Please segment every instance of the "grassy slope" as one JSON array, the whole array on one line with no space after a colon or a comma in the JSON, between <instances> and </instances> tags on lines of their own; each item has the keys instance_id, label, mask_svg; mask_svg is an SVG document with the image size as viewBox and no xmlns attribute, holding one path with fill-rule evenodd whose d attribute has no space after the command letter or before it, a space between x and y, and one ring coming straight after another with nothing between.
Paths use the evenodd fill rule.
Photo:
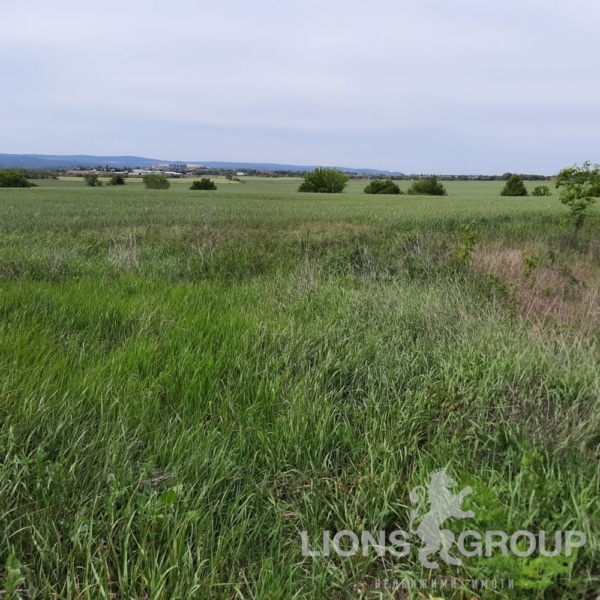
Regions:
<instances>
[{"instance_id":1,"label":"grassy slope","mask_svg":"<svg viewBox=\"0 0 600 600\"><path fill-rule=\"evenodd\" d=\"M344 196L327 197L295 194L298 181L278 180L219 185L218 192L187 192L188 182L175 182L169 191L148 192L132 181L124 188L90 189L76 181L42 182L33 190L0 190L0 493L0 581L24 597L107 598L248 597L265 598L374 596L378 578L409 580L424 575L414 553L402 561L368 557L315 559L301 557L300 532L306 529L315 543L321 531L407 529L412 486L427 484L427 473L446 466L459 484L474 487L472 530L582 529L591 543L571 559L466 558L461 569L446 567L440 571L464 581L474 578L515 579L519 597L580 598L598 588L598 372L598 254L588 241L599 221L596 215L576 242L558 226L564 210L555 198L501 199L497 183L448 184L449 198L365 198L357 181ZM470 261L463 252L469 223L482 237ZM522 251L516 271L487 258Z\"/></svg>"}]
</instances>

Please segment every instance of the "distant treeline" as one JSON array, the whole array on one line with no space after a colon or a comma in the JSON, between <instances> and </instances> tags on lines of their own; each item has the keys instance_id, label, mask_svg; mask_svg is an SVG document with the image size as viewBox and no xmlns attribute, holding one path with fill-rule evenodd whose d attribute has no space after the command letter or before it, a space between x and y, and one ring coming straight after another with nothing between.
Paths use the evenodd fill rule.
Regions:
<instances>
[{"instance_id":1,"label":"distant treeline","mask_svg":"<svg viewBox=\"0 0 600 600\"><path fill-rule=\"evenodd\" d=\"M438 180L451 181L507 181L514 173L506 173L502 175L436 175ZM428 179L433 175L427 174L406 174L402 175L369 175L368 179L412 180L421 180ZM525 181L548 181L552 179L552 176L531 174L517 174ZM356 175L350 175L351 178L364 178L364 176Z\"/></svg>"},{"instance_id":2,"label":"distant treeline","mask_svg":"<svg viewBox=\"0 0 600 600\"><path fill-rule=\"evenodd\" d=\"M431 178L431 174L390 174L386 173L378 174L369 174L354 172L345 172L350 179L375 179L406 180L418 180ZM437 180L452 181L506 181L514 174L508 172L501 175L437 175ZM268 171L253 169L247 169L243 171L244 176L276 177L305 177L307 171ZM195 175L204 175L223 176L228 178L237 175L238 171L229 169L211 168L203 168L190 171ZM524 181L547 181L552 180L553 176L534 174L519 174Z\"/></svg>"},{"instance_id":3,"label":"distant treeline","mask_svg":"<svg viewBox=\"0 0 600 600\"><path fill-rule=\"evenodd\" d=\"M35 180L48 179L57 179L60 173L59 170L28 169L21 168L15 168L17 169L3 170L3 172L17 173L29 179Z\"/></svg>"},{"instance_id":4,"label":"distant treeline","mask_svg":"<svg viewBox=\"0 0 600 600\"><path fill-rule=\"evenodd\" d=\"M351 172L347 172L349 179L386 179L402 181L428 179L432 174L391 174L385 173L379 174ZM73 174L73 170L61 169L50 170L38 169L26 169L21 168L9 170L21 174L30 180L41 179L57 179L60 175ZM437 180L448 181L507 181L514 173L507 172L501 175L437 175ZM279 178L286 177L304 177L308 171L299 171L289 170L277 171L254 169L244 169L243 176L253 176ZM242 171L222 168L194 168L181 172L196 176L203 175L220 176L235 180ZM550 181L553 176L534 174L519 174L524 181ZM98 172L113 173L118 169L98 165L94 170ZM123 168L122 172L131 173L133 168ZM81 167L81 176L90 169Z\"/></svg>"}]
</instances>

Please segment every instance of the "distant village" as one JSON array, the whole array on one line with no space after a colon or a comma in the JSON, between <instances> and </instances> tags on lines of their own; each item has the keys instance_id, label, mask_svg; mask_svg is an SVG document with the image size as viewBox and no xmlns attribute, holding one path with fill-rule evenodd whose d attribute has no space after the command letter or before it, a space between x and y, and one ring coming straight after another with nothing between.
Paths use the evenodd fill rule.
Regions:
<instances>
[{"instance_id":1,"label":"distant village","mask_svg":"<svg viewBox=\"0 0 600 600\"><path fill-rule=\"evenodd\" d=\"M66 170L66 174L72 176L83 176L89 174L96 174L100 175L105 174L125 174L130 177L143 176L154 173L159 173L170 178L180 178L188 174L197 174L206 172L200 167L190 169L186 163L177 162L175 163L169 163L157 164L150 167L129 168L125 168L121 170L113 167L99 165L94 168L84 167Z\"/></svg>"},{"instance_id":2,"label":"distant village","mask_svg":"<svg viewBox=\"0 0 600 600\"><path fill-rule=\"evenodd\" d=\"M249 169L242 171L233 169L209 167L195 164L189 164L181 162L161 163L150 166L118 169L113 167L99 165L93 168L87 167L81 167L65 170L64 174L72 176L84 176L88 174L108 175L121 174L130 177L142 177L149 174L158 173L170 178L181 178L187 176L195 176L206 175L223 176L230 179L246 176L281 177L288 176L304 176L305 171L278 171L254 169Z\"/></svg>"},{"instance_id":3,"label":"distant village","mask_svg":"<svg viewBox=\"0 0 600 600\"><path fill-rule=\"evenodd\" d=\"M307 170L287 170L245 169L244 171L228 168L207 167L197 164L189 164L181 162L173 163L161 163L147 167L138 167L119 169L112 167L99 165L95 168L83 167L62 171L63 174L74 176L83 176L87 174L109 175L120 174L130 177L142 177L149 174L158 173L170 178L177 178L207 175L218 176L239 181L240 177L249 177L254 176L278 178L283 177L305 177ZM345 171L350 179L380 179L403 180L417 180L430 178L433 174L402 174L349 172ZM507 180L513 173L505 173L501 175L447 175L441 174L435 175L439 180L448 181L490 181ZM552 179L552 176L536 174L520 174L523 180L536 181L546 181Z\"/></svg>"},{"instance_id":4,"label":"distant village","mask_svg":"<svg viewBox=\"0 0 600 600\"><path fill-rule=\"evenodd\" d=\"M74 168L59 168L51 169L29 168L20 168L14 169L21 172L29 179L41 179L54 178L65 175L83 177L90 174L107 177L115 175L122 175L126 177L143 177L148 174L159 173L168 178L176 178L206 176L212 176L223 177L234 181L243 182L245 177L268 177L272 178L293 177L305 177L307 169L269 169L245 168L241 170L230 168L212 166L208 167L199 164L180 162L170 162L151 165L140 165L132 167L119 167L99 164L94 167L87 165L81 165ZM426 179L434 175L441 181L496 181L507 180L512 176L510 172L492 175L474 175L466 174L458 175L423 173L404 174L400 173L348 171L343 170L350 179L362 179L417 180ZM524 181L546 181L551 180L552 176L536 174L519 174Z\"/></svg>"}]
</instances>

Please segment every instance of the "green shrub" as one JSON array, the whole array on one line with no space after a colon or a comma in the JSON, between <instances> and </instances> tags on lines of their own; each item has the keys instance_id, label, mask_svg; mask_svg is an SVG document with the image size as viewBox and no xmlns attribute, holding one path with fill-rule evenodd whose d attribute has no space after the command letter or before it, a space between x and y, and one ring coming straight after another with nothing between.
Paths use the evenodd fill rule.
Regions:
<instances>
[{"instance_id":1,"label":"green shrub","mask_svg":"<svg viewBox=\"0 0 600 600\"><path fill-rule=\"evenodd\" d=\"M438 195L442 196L447 194L445 187L438 181L436 176L432 176L432 177L418 181L415 181L408 190L407 193L411 195Z\"/></svg>"},{"instance_id":2,"label":"green shrub","mask_svg":"<svg viewBox=\"0 0 600 600\"><path fill-rule=\"evenodd\" d=\"M194 180L189 190L217 190L216 184L208 178L202 178L200 181Z\"/></svg>"},{"instance_id":3,"label":"green shrub","mask_svg":"<svg viewBox=\"0 0 600 600\"><path fill-rule=\"evenodd\" d=\"M102 183L99 179L99 175L91 173L89 174L84 175L84 180L86 184L87 185L91 187L100 186L102 185Z\"/></svg>"},{"instance_id":4,"label":"green shrub","mask_svg":"<svg viewBox=\"0 0 600 600\"><path fill-rule=\"evenodd\" d=\"M369 194L401 194L402 192L397 184L390 180L373 180L364 188L364 193Z\"/></svg>"},{"instance_id":5,"label":"green shrub","mask_svg":"<svg viewBox=\"0 0 600 600\"><path fill-rule=\"evenodd\" d=\"M573 224L576 232L581 228L587 216L587 211L595 202L595 198L600 196L600 164L591 165L589 161L585 161L581 167L574 165L573 167L562 169L559 173L555 181L555 186L557 189L562 188L560 195L560 202L569 207Z\"/></svg>"},{"instance_id":6,"label":"green shrub","mask_svg":"<svg viewBox=\"0 0 600 600\"><path fill-rule=\"evenodd\" d=\"M461 244L455 251L453 257L453 261L456 266L468 266L471 261L473 252L475 247L481 238L480 234L473 223L463 225L462 229Z\"/></svg>"},{"instance_id":7,"label":"green shrub","mask_svg":"<svg viewBox=\"0 0 600 600\"><path fill-rule=\"evenodd\" d=\"M16 171L0 171L0 187L24 188L35 187L35 184L31 183L24 175Z\"/></svg>"},{"instance_id":8,"label":"green shrub","mask_svg":"<svg viewBox=\"0 0 600 600\"><path fill-rule=\"evenodd\" d=\"M170 186L170 182L164 175L156 173L152 173L144 176L143 181L147 189L168 189Z\"/></svg>"},{"instance_id":9,"label":"green shrub","mask_svg":"<svg viewBox=\"0 0 600 600\"><path fill-rule=\"evenodd\" d=\"M550 196L551 192L548 186L544 185L540 186L537 186L532 190L531 195L534 196Z\"/></svg>"},{"instance_id":10,"label":"green shrub","mask_svg":"<svg viewBox=\"0 0 600 600\"><path fill-rule=\"evenodd\" d=\"M528 194L527 190L521 176L515 174L510 177L507 181L504 187L501 192L500 196L527 196Z\"/></svg>"},{"instance_id":11,"label":"green shrub","mask_svg":"<svg viewBox=\"0 0 600 600\"><path fill-rule=\"evenodd\" d=\"M118 174L114 174L111 178L109 182L109 185L124 185L126 184L124 175Z\"/></svg>"},{"instance_id":12,"label":"green shrub","mask_svg":"<svg viewBox=\"0 0 600 600\"><path fill-rule=\"evenodd\" d=\"M348 182L348 176L340 171L332 168L319 167L306 175L304 181L300 186L298 192L328 193L342 193Z\"/></svg>"}]
</instances>

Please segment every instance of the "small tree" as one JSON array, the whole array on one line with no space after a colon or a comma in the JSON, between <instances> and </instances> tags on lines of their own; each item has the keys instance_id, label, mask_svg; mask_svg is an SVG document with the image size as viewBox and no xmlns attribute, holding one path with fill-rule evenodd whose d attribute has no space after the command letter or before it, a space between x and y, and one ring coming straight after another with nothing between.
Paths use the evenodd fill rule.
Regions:
<instances>
[{"instance_id":1,"label":"small tree","mask_svg":"<svg viewBox=\"0 0 600 600\"><path fill-rule=\"evenodd\" d=\"M328 193L342 193L348 182L348 176L339 170L323 167L319 167L306 175L304 181L300 186L298 192Z\"/></svg>"},{"instance_id":2,"label":"small tree","mask_svg":"<svg viewBox=\"0 0 600 600\"><path fill-rule=\"evenodd\" d=\"M16 171L0 171L0 187L24 188L35 187L35 184L31 183L23 174Z\"/></svg>"},{"instance_id":3,"label":"small tree","mask_svg":"<svg viewBox=\"0 0 600 600\"><path fill-rule=\"evenodd\" d=\"M551 196L551 192L549 187L545 185L541 185L543 186L537 186L532 190L531 195L534 196L540 197L545 196Z\"/></svg>"},{"instance_id":4,"label":"small tree","mask_svg":"<svg viewBox=\"0 0 600 600\"><path fill-rule=\"evenodd\" d=\"M85 175L84 176L84 180L86 184L87 185L91 187L100 186L103 184L100 180L98 175L94 173L90 173Z\"/></svg>"},{"instance_id":5,"label":"small tree","mask_svg":"<svg viewBox=\"0 0 600 600\"><path fill-rule=\"evenodd\" d=\"M114 174L111 178L109 182L109 185L124 185L126 184L124 176L120 174Z\"/></svg>"},{"instance_id":6,"label":"small tree","mask_svg":"<svg viewBox=\"0 0 600 600\"><path fill-rule=\"evenodd\" d=\"M194 180L189 190L217 190L216 184L209 178L202 178L200 181Z\"/></svg>"},{"instance_id":7,"label":"small tree","mask_svg":"<svg viewBox=\"0 0 600 600\"><path fill-rule=\"evenodd\" d=\"M432 177L422 180L414 182L407 191L408 194L413 195L435 195L444 196L448 194L443 184L438 181L436 176L432 176Z\"/></svg>"},{"instance_id":8,"label":"small tree","mask_svg":"<svg viewBox=\"0 0 600 600\"><path fill-rule=\"evenodd\" d=\"M390 180L372 180L364 189L364 193L369 194L401 194L402 192L397 184Z\"/></svg>"},{"instance_id":9,"label":"small tree","mask_svg":"<svg viewBox=\"0 0 600 600\"><path fill-rule=\"evenodd\" d=\"M527 196L528 193L521 176L516 174L510 176L500 194L502 196Z\"/></svg>"},{"instance_id":10,"label":"small tree","mask_svg":"<svg viewBox=\"0 0 600 600\"><path fill-rule=\"evenodd\" d=\"M595 200L600 194L600 164L591 165L589 161L585 161L581 167L574 165L573 167L562 169L559 173L555 181L555 188L561 189L560 196L560 202L568 206L571 212L571 217L576 232L581 228L587 216L588 209L594 204Z\"/></svg>"},{"instance_id":11,"label":"small tree","mask_svg":"<svg viewBox=\"0 0 600 600\"><path fill-rule=\"evenodd\" d=\"M168 189L170 186L170 182L164 175L156 173L151 173L143 177L143 182L147 189Z\"/></svg>"}]
</instances>

